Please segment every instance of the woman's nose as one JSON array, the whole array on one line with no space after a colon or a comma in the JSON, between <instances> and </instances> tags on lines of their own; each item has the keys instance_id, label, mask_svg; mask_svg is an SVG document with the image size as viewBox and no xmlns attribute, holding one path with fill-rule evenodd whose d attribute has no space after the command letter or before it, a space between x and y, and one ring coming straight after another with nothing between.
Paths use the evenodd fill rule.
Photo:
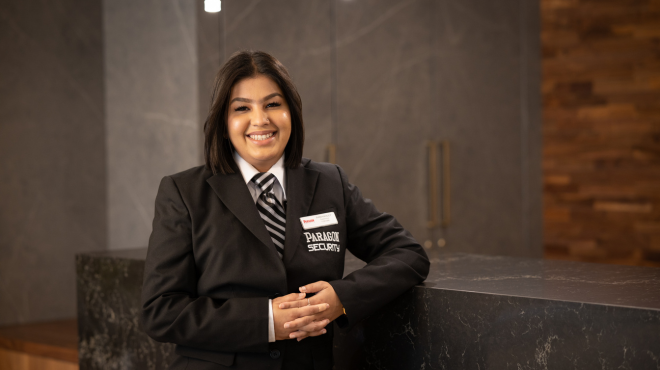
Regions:
<instances>
[{"instance_id":1,"label":"woman's nose","mask_svg":"<svg viewBox=\"0 0 660 370\"><path fill-rule=\"evenodd\" d=\"M262 109L254 109L256 110L253 110L252 125L263 125L269 123L269 121L268 116L266 111Z\"/></svg>"}]
</instances>

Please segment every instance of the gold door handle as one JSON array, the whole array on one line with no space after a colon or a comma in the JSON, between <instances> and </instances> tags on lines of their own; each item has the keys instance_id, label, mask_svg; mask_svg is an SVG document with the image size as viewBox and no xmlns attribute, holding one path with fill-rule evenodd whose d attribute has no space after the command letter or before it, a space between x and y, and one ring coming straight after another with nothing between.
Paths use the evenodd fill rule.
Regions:
<instances>
[{"instance_id":1,"label":"gold door handle","mask_svg":"<svg viewBox=\"0 0 660 370\"><path fill-rule=\"evenodd\" d=\"M442 217L441 224L444 228L449 225L451 218L450 197L451 193L450 191L451 187L450 176L450 144L448 140L444 140L440 142L442 150L442 197Z\"/></svg>"},{"instance_id":2,"label":"gold door handle","mask_svg":"<svg viewBox=\"0 0 660 370\"><path fill-rule=\"evenodd\" d=\"M438 155L437 150L437 143L434 141L428 141L427 144L428 166L428 200L429 202L427 228L435 228L438 224L438 193L437 158Z\"/></svg>"},{"instance_id":3,"label":"gold door handle","mask_svg":"<svg viewBox=\"0 0 660 370\"><path fill-rule=\"evenodd\" d=\"M334 144L328 144L326 148L327 162L329 163L336 164L336 145Z\"/></svg>"}]
</instances>

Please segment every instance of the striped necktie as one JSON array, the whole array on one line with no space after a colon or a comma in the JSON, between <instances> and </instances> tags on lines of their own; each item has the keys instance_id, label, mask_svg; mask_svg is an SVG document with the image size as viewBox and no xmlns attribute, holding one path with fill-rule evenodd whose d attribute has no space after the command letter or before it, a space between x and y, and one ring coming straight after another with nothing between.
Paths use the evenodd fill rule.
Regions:
<instances>
[{"instance_id":1,"label":"striped necktie","mask_svg":"<svg viewBox=\"0 0 660 370\"><path fill-rule=\"evenodd\" d=\"M256 205L259 213L269 233L277 251L278 255L282 258L284 251L286 217L284 209L275 196L273 189L276 179L274 175L270 173L257 173L251 180L256 186L260 194L257 199Z\"/></svg>"}]
</instances>

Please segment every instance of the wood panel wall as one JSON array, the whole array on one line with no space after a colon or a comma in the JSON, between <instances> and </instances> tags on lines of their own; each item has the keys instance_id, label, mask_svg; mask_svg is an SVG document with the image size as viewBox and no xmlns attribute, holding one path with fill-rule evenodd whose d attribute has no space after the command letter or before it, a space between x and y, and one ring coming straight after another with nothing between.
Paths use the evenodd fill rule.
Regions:
<instances>
[{"instance_id":1,"label":"wood panel wall","mask_svg":"<svg viewBox=\"0 0 660 370\"><path fill-rule=\"evenodd\" d=\"M34 355L28 353L8 350L0 347L0 369L7 370L79 370L79 365L75 363Z\"/></svg>"},{"instance_id":2,"label":"wood panel wall","mask_svg":"<svg viewBox=\"0 0 660 370\"><path fill-rule=\"evenodd\" d=\"M542 38L542 59L544 207L544 241L546 258L553 258L636 265L660 266L660 0L541 0Z\"/></svg>"},{"instance_id":3,"label":"wood panel wall","mask_svg":"<svg viewBox=\"0 0 660 370\"><path fill-rule=\"evenodd\" d=\"M0 370L78 370L78 340L77 319L71 319L49 322L44 322L0 327Z\"/></svg>"}]
</instances>

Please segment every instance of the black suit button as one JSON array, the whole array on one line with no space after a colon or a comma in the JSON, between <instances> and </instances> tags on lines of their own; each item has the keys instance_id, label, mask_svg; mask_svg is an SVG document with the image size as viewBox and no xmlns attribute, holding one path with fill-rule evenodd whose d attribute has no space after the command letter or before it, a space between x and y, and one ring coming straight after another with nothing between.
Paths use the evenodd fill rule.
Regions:
<instances>
[{"instance_id":1,"label":"black suit button","mask_svg":"<svg viewBox=\"0 0 660 370\"><path fill-rule=\"evenodd\" d=\"M280 356L280 351L276 349L270 351L270 357L273 359L278 359Z\"/></svg>"}]
</instances>

